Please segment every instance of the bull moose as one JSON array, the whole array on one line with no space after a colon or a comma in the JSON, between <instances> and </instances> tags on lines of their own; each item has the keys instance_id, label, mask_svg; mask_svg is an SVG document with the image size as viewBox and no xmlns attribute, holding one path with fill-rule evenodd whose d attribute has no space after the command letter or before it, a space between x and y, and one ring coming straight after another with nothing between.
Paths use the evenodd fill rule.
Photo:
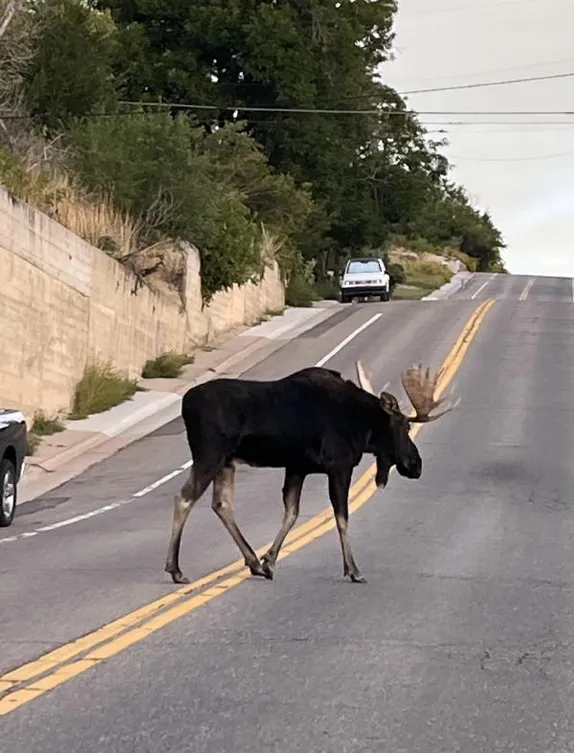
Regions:
<instances>
[{"instance_id":1,"label":"bull moose","mask_svg":"<svg viewBox=\"0 0 574 753\"><path fill-rule=\"evenodd\" d=\"M180 570L179 553L183 528L193 506L213 481L212 507L241 551L252 574L271 580L281 546L297 520L303 483L308 474L326 474L343 556L344 574L354 582L366 582L355 563L348 536L348 497L353 472L365 452L374 455L376 462L376 485L385 487L393 464L401 476L417 480L422 474L422 459L409 434L410 424L434 421L455 407L430 416L431 412L445 400L434 398L439 373L432 376L428 368L413 365L402 372L401 381L415 412L414 417L403 413L395 396L383 390L377 398L361 363L356 362L359 386L330 369L315 367L305 368L273 382L230 378L219 378L191 388L182 399L182 416L193 461L189 476L174 501L173 522L165 569L176 583L189 583ZM239 529L234 516L234 477L236 464L285 469L283 491L284 515L281 527L271 547L260 560Z\"/></svg>"}]
</instances>

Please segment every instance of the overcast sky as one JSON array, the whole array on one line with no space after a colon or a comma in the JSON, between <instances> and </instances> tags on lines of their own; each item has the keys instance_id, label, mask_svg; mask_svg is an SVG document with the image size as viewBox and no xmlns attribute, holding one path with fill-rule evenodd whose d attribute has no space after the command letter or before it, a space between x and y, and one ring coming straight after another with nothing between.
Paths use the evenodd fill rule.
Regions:
<instances>
[{"instance_id":1,"label":"overcast sky","mask_svg":"<svg viewBox=\"0 0 574 753\"><path fill-rule=\"evenodd\" d=\"M574 117L443 116L420 116L430 130L446 127L450 144L444 152L454 164L453 178L464 185L479 207L489 210L509 247L502 253L508 270L516 274L574 276ZM402 93L409 90L553 74L574 72L574 0L465 0L398 0L399 10L396 19L396 60L382 67L383 80ZM525 83L469 90L414 94L408 96L408 102L416 111L574 110L574 78ZM456 121L459 125L428 125L434 121Z\"/></svg>"}]
</instances>

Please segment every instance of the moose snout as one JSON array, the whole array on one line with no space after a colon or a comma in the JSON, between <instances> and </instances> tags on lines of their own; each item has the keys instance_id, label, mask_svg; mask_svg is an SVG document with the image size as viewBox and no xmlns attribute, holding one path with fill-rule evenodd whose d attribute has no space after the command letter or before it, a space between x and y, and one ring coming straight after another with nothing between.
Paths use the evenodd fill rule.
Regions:
<instances>
[{"instance_id":1,"label":"moose snout","mask_svg":"<svg viewBox=\"0 0 574 753\"><path fill-rule=\"evenodd\" d=\"M400 462L397 462L396 467L399 474L404 477L415 480L420 478L422 474L422 460L417 450L411 455Z\"/></svg>"}]
</instances>

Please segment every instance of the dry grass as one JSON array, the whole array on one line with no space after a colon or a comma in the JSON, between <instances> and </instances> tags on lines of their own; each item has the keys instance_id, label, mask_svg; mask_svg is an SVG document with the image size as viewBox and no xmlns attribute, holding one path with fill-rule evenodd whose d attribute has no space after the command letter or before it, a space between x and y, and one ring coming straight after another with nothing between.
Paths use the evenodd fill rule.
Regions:
<instances>
[{"instance_id":1,"label":"dry grass","mask_svg":"<svg viewBox=\"0 0 574 753\"><path fill-rule=\"evenodd\" d=\"M141 227L137 220L114 207L112 201L107 197L95 197L89 195L73 182L63 170L49 167L44 163L22 158L1 148L0 153L0 182L15 196L46 214L86 241L119 260L129 256L138 250Z\"/></svg>"},{"instance_id":2,"label":"dry grass","mask_svg":"<svg viewBox=\"0 0 574 753\"><path fill-rule=\"evenodd\" d=\"M271 265L280 258L280 254L284 244L282 240L267 230L263 223L261 225L261 231L260 252L262 264L267 267Z\"/></svg>"},{"instance_id":3,"label":"dry grass","mask_svg":"<svg viewBox=\"0 0 574 753\"><path fill-rule=\"evenodd\" d=\"M476 272L478 265L479 260L457 249L448 249L451 256L461 261L467 268L471 272Z\"/></svg>"},{"instance_id":4,"label":"dry grass","mask_svg":"<svg viewBox=\"0 0 574 753\"><path fill-rule=\"evenodd\" d=\"M75 183L64 170L51 167L41 160L37 162L19 157L0 146L0 181L13 195L43 212L76 235L126 266L142 281L166 294L177 296L181 299L185 280L185 253L181 245L169 238L149 246L144 246L142 239L143 222L115 207L110 197L90 195ZM272 240L270 235L266 242L270 248Z\"/></svg>"},{"instance_id":5,"label":"dry grass","mask_svg":"<svg viewBox=\"0 0 574 753\"><path fill-rule=\"evenodd\" d=\"M54 219L87 242L120 261L137 250L139 234L141 229L139 223L129 215L115 208L109 198L105 197L97 199L89 197L75 186L64 176L55 176L52 183L53 193L52 205L48 212Z\"/></svg>"}]
</instances>

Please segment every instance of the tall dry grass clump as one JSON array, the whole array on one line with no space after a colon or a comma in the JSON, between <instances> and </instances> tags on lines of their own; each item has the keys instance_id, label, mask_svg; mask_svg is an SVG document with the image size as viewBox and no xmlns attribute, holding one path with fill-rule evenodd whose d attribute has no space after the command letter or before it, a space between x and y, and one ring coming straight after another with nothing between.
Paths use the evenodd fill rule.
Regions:
<instances>
[{"instance_id":1,"label":"tall dry grass clump","mask_svg":"<svg viewBox=\"0 0 574 753\"><path fill-rule=\"evenodd\" d=\"M53 176L51 183L52 195L52 205L48 212L55 220L86 241L120 261L137 251L141 224L128 214L115 207L109 197L89 197L72 183L66 174L58 174Z\"/></svg>"}]
</instances>

